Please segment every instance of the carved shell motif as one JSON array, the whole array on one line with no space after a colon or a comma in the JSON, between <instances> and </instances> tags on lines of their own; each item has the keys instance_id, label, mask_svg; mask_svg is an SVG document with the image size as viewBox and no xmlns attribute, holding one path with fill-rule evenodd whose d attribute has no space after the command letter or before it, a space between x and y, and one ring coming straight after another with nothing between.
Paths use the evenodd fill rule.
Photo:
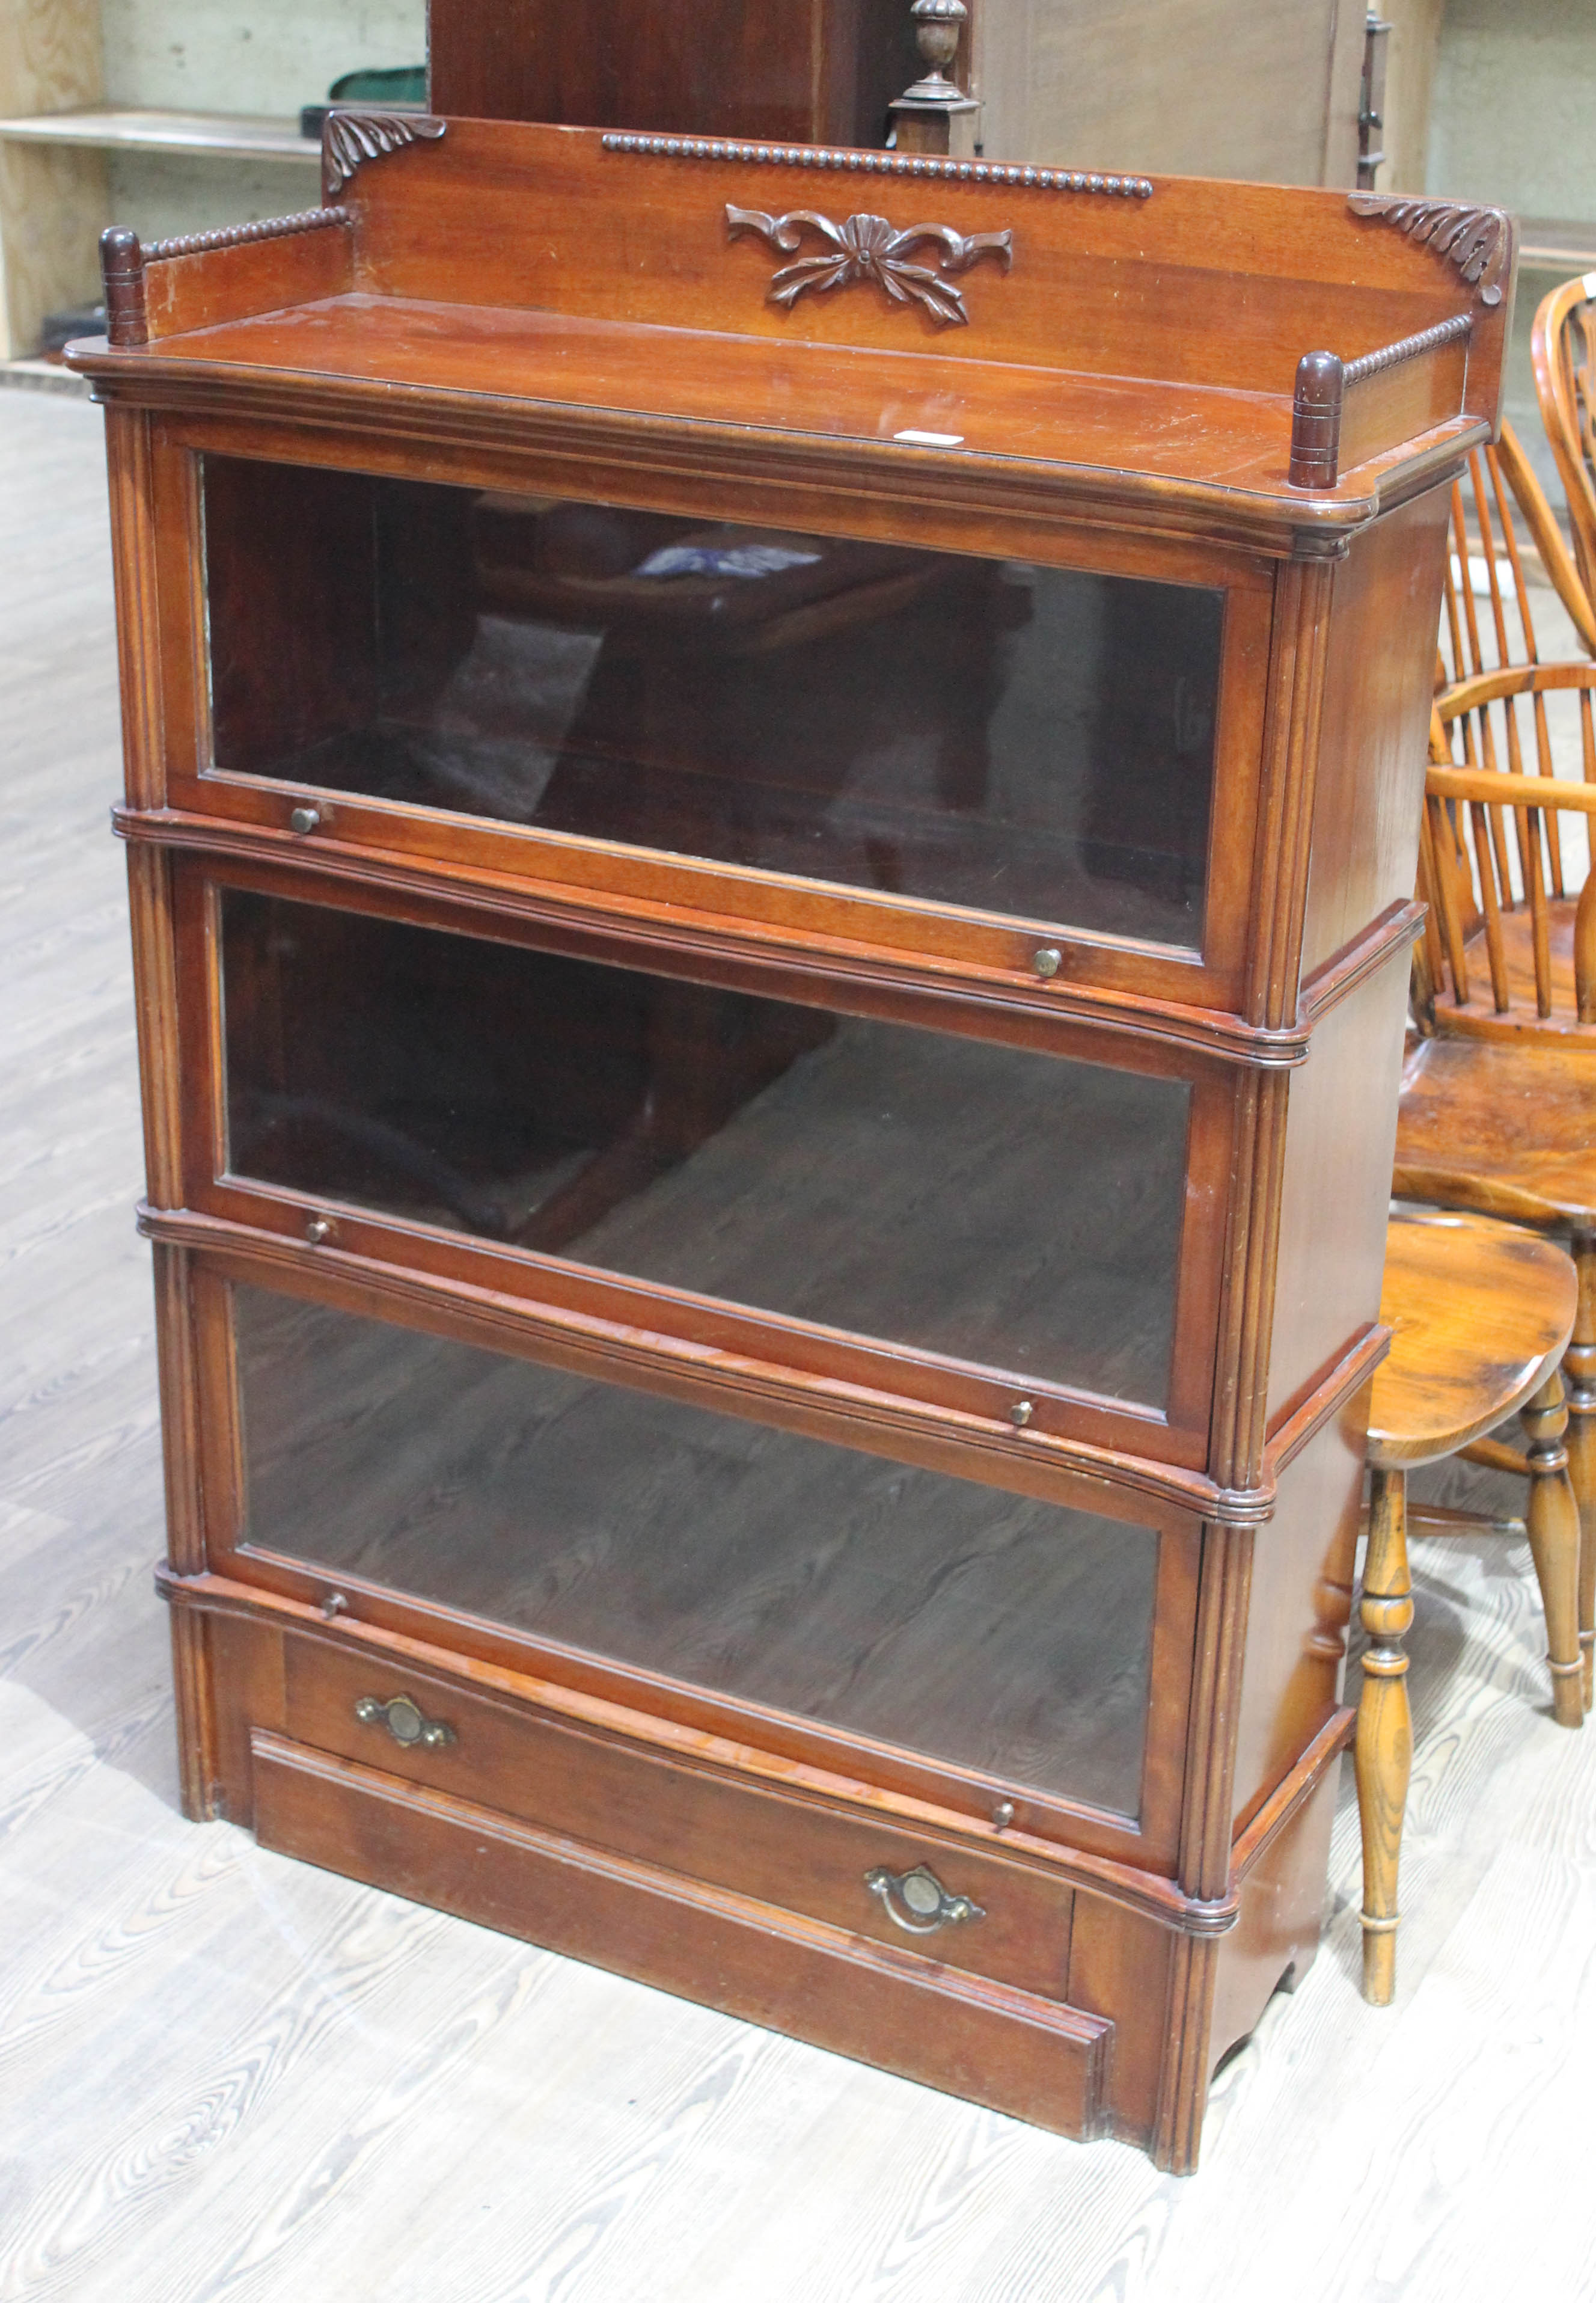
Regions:
<instances>
[{"instance_id":1,"label":"carved shell motif","mask_svg":"<svg viewBox=\"0 0 1596 2303\"><path fill-rule=\"evenodd\" d=\"M323 129L322 181L323 202L333 203L364 162L389 155L417 140L436 140L445 134L446 123L442 119L421 114L365 113L334 109L327 114Z\"/></svg>"},{"instance_id":2,"label":"carved shell motif","mask_svg":"<svg viewBox=\"0 0 1596 2303\"><path fill-rule=\"evenodd\" d=\"M1482 303L1493 307L1501 301L1500 276L1510 248L1510 232L1505 213L1495 208L1450 202L1377 194L1357 194L1348 198L1352 213L1391 224L1451 263L1468 284L1476 286Z\"/></svg>"},{"instance_id":3,"label":"carved shell motif","mask_svg":"<svg viewBox=\"0 0 1596 2303\"><path fill-rule=\"evenodd\" d=\"M969 317L961 292L945 275L967 269L983 255L993 255L1008 269L1013 261L1011 230L962 236L945 225L922 225L896 232L888 220L870 214L854 215L840 226L815 211L794 211L778 217L727 205L726 213L729 236L754 231L784 255L796 251L806 227L831 243L829 252L805 258L774 274L769 299L788 308L806 291L826 291L864 279L873 280L897 303L918 301L940 325L967 325ZM935 266L906 261L910 250L929 240L941 243L943 254Z\"/></svg>"}]
</instances>

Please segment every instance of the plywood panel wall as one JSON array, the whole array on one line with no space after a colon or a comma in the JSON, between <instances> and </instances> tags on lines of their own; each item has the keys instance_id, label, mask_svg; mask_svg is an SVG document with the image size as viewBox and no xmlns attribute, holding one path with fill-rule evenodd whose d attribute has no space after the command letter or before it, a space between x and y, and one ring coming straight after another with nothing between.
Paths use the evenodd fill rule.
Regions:
<instances>
[{"instance_id":1,"label":"plywood panel wall","mask_svg":"<svg viewBox=\"0 0 1596 2303\"><path fill-rule=\"evenodd\" d=\"M44 314L80 301L96 292L97 233L108 219L104 164L94 156L0 142L0 356L10 358L34 350ZM0 6L0 116L62 110L97 102L103 91L99 0L5 0Z\"/></svg>"},{"instance_id":2,"label":"plywood panel wall","mask_svg":"<svg viewBox=\"0 0 1596 2303\"><path fill-rule=\"evenodd\" d=\"M1271 0L1267 6L1238 7L1232 0L980 0L973 13L985 152L994 157L1118 172L1173 173L1288 182L1354 185L1365 0Z\"/></svg>"}]
</instances>

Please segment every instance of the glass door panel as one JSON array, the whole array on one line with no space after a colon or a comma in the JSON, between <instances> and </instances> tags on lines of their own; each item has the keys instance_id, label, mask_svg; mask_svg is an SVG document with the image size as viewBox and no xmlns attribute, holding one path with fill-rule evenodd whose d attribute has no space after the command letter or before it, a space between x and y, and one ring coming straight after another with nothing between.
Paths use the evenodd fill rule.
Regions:
<instances>
[{"instance_id":1,"label":"glass door panel","mask_svg":"<svg viewBox=\"0 0 1596 2303\"><path fill-rule=\"evenodd\" d=\"M1224 593L1220 589L720 524L607 507L207 457L202 463L214 768L374 797L1197 951L1202 944Z\"/></svg>"},{"instance_id":2,"label":"glass door panel","mask_svg":"<svg viewBox=\"0 0 1596 2303\"><path fill-rule=\"evenodd\" d=\"M221 893L229 1169L233 1176L451 1228L653 1283L1159 1409L1166 1404L1186 1190L1189 1084L226 888Z\"/></svg>"},{"instance_id":3,"label":"glass door panel","mask_svg":"<svg viewBox=\"0 0 1596 2303\"><path fill-rule=\"evenodd\" d=\"M530 1636L1064 1798L1134 1817L1139 1805L1158 1545L1157 1532L533 1364L239 1283L231 1288L244 1467L244 1535L250 1548L498 1623Z\"/></svg>"}]
</instances>

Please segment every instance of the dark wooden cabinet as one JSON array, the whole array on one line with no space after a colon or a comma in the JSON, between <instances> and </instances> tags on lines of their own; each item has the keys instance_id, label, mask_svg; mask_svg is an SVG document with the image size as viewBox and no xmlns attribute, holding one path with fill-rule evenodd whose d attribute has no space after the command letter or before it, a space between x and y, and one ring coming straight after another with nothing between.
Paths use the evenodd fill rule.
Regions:
<instances>
[{"instance_id":1,"label":"dark wooden cabinet","mask_svg":"<svg viewBox=\"0 0 1596 2303\"><path fill-rule=\"evenodd\" d=\"M484 6L482 0L428 0L429 100L439 113L628 129L869 144L885 140L888 105L921 73L908 0L653 0L644 8L622 0L522 0L515 8Z\"/></svg>"},{"instance_id":2,"label":"dark wooden cabinet","mask_svg":"<svg viewBox=\"0 0 1596 2303\"><path fill-rule=\"evenodd\" d=\"M1427 697L1450 474L1494 423L1512 247L1504 219L1439 246L1338 196L458 120L332 126L326 211L163 249L110 243L113 340L73 353L107 407L127 724L129 839L170 1489L169 1562L186 1801L267 1843L1079 2135L1113 2133L1191 2166L1212 2065L1316 1947L1344 1708L1341 1682L1400 1059Z\"/></svg>"},{"instance_id":3,"label":"dark wooden cabinet","mask_svg":"<svg viewBox=\"0 0 1596 2303\"><path fill-rule=\"evenodd\" d=\"M1275 0L1267 9L1219 11L1207 0L1079 0L1040 10L1029 0L969 0L951 75L975 102L953 114L888 109L929 69L917 47L910 0L654 0L646 9L606 0L526 0L511 8L470 0L429 0L430 102L438 113L663 132L880 145L893 129L905 150L912 138L990 159L1098 170L1147 170L1350 189L1359 178L1366 12L1342 0Z\"/></svg>"}]
</instances>

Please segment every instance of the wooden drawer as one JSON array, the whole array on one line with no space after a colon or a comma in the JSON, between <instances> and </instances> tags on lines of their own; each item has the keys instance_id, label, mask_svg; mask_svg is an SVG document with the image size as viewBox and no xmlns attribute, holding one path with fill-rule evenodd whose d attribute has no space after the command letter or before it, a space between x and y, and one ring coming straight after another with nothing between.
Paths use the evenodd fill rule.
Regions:
<instances>
[{"instance_id":1,"label":"wooden drawer","mask_svg":"<svg viewBox=\"0 0 1596 2303\"><path fill-rule=\"evenodd\" d=\"M261 1844L652 1984L1081 2139L1101 2133L1113 2023L999 1982L968 1973L508 1818L474 1802L263 1733L253 1736L256 1833Z\"/></svg>"},{"instance_id":2,"label":"wooden drawer","mask_svg":"<svg viewBox=\"0 0 1596 2303\"><path fill-rule=\"evenodd\" d=\"M922 1832L687 1763L311 1639L287 1639L285 1729L292 1740L626 1857L874 1941L1063 2002L1068 1978L1072 1889L1041 1866L966 1845L951 1834ZM880 1870L898 1879L923 1866L950 1895L969 1898L983 1915L913 1932L895 1919L865 1875ZM454 1740L436 1745L399 1742L382 1717L362 1719L357 1707L410 1697L422 1715L450 1730ZM907 1919L914 1916L894 1889L890 1901Z\"/></svg>"}]
</instances>

